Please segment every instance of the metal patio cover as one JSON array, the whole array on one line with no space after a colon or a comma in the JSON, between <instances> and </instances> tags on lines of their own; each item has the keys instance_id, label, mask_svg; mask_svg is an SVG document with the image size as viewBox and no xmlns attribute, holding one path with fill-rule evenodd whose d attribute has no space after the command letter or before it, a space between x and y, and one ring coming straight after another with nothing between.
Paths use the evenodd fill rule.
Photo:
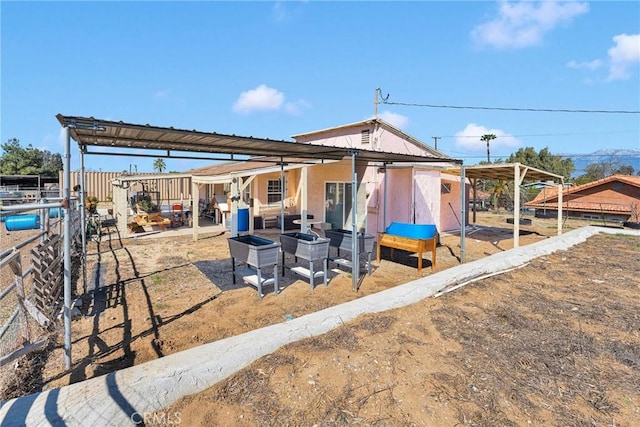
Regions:
<instances>
[{"instance_id":1,"label":"metal patio cover","mask_svg":"<svg viewBox=\"0 0 640 427\"><path fill-rule=\"evenodd\" d=\"M153 154L157 157L172 157L171 152L192 152L197 153L280 157L289 158L340 160L347 156L354 154L354 149L258 138L181 129L136 124L98 119L91 117L69 116L58 114L56 117L62 126L69 127L71 136L78 144L87 147L110 147L116 149L125 149L152 150L164 152L164 154ZM462 164L460 160L448 158L433 157L356 149L357 160L370 162L401 163L448 162ZM89 154L107 154L118 155L123 153L90 152L85 150ZM208 158L193 157L204 160Z\"/></svg>"}]
</instances>

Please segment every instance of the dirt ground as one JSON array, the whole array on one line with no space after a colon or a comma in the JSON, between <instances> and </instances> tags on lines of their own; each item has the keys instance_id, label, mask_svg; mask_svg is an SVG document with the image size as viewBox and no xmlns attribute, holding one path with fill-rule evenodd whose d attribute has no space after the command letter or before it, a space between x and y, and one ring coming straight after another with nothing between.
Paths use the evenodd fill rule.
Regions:
<instances>
[{"instance_id":1,"label":"dirt ground","mask_svg":"<svg viewBox=\"0 0 640 427\"><path fill-rule=\"evenodd\" d=\"M636 274L640 261L640 238L602 235L572 249L534 260L527 266L405 308L362 318L323 336L292 344L262 359L204 393L183 399L166 411L179 414L183 425L329 425L340 424L389 425L637 425L640 418L640 280ZM52 335L52 345L16 370L18 376L4 375L4 398L80 381L220 339L279 322L393 287L418 277L416 256L396 251L394 262L387 251L354 293L350 274L332 270L328 287L318 284L312 291L308 282L287 271L277 297L269 287L261 300L254 287L233 283L226 234L208 236L194 243L190 236L119 241L106 239L90 247L88 261L91 269L99 262L105 291L97 293L93 306L85 299L84 315L73 322L73 368L65 372L60 335ZM512 232L503 215L485 213L479 217L480 228L467 234L466 258L469 262L513 247ZM443 235L437 251L437 272L459 265L459 235ZM532 226L523 226L519 244L524 245L556 235L555 221L533 218ZM422 276L432 274L428 254ZM587 224L568 221L567 229ZM265 235L277 240L277 231Z\"/></svg>"}]
</instances>

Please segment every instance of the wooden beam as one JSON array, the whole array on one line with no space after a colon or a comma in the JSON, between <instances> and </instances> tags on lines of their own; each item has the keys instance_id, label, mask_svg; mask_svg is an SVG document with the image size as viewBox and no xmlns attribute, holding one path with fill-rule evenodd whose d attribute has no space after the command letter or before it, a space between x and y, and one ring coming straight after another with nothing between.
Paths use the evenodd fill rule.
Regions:
<instances>
[{"instance_id":1,"label":"wooden beam","mask_svg":"<svg viewBox=\"0 0 640 427\"><path fill-rule=\"evenodd\" d=\"M21 348L1 358L0 359L0 367L5 365L22 356L39 349L47 344L48 340L46 337L34 343L28 343Z\"/></svg>"}]
</instances>

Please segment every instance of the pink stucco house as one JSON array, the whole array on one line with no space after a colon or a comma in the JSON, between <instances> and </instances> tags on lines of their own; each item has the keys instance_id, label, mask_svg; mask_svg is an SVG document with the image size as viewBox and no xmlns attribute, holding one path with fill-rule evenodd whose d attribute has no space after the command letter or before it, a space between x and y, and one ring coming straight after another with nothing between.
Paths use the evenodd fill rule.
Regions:
<instances>
[{"instance_id":1,"label":"pink stucco house","mask_svg":"<svg viewBox=\"0 0 640 427\"><path fill-rule=\"evenodd\" d=\"M453 160L379 118L375 118L331 128L293 135L295 142L394 153L419 155L443 160L436 162L408 164L356 163L357 184L357 227L373 234L384 229L393 221L436 224L439 231L460 229L460 177L442 173L453 166ZM231 188L229 184L234 177L242 179L242 203L250 209L251 216L265 219L256 223L263 224L278 215L282 207L290 214L309 213L317 221L331 224L332 228L352 229L352 171L350 158L342 161L291 162L285 165L278 165L276 157L270 164L263 158L256 161L229 162L188 171L201 181L206 177L210 185L199 186L200 198L205 204L215 196L219 197ZM284 189L280 179L282 175L284 179Z\"/></svg>"}]
</instances>

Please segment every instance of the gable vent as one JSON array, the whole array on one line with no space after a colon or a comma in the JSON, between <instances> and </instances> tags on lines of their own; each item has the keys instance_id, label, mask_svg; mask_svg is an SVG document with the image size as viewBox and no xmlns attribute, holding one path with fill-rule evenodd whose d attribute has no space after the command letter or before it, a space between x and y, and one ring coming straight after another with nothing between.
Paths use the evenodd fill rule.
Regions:
<instances>
[{"instance_id":1,"label":"gable vent","mask_svg":"<svg viewBox=\"0 0 640 427\"><path fill-rule=\"evenodd\" d=\"M362 131L361 132L361 144L369 144L370 142L370 131L368 130L364 130Z\"/></svg>"}]
</instances>

